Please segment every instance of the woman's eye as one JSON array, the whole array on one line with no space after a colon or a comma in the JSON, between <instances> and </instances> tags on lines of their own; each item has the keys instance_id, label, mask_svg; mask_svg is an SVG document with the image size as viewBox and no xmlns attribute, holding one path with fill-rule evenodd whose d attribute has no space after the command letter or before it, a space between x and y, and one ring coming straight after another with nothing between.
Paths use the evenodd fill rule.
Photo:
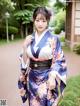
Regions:
<instances>
[{"instance_id":1,"label":"woman's eye","mask_svg":"<svg viewBox=\"0 0 80 106\"><path fill-rule=\"evenodd\" d=\"M43 22L46 22L46 20L43 20Z\"/></svg>"},{"instance_id":2,"label":"woman's eye","mask_svg":"<svg viewBox=\"0 0 80 106\"><path fill-rule=\"evenodd\" d=\"M42 21L42 22L46 22L46 20L40 20L36 19L35 21L37 22Z\"/></svg>"},{"instance_id":3,"label":"woman's eye","mask_svg":"<svg viewBox=\"0 0 80 106\"><path fill-rule=\"evenodd\" d=\"M35 20L38 22L39 22L39 20Z\"/></svg>"}]
</instances>

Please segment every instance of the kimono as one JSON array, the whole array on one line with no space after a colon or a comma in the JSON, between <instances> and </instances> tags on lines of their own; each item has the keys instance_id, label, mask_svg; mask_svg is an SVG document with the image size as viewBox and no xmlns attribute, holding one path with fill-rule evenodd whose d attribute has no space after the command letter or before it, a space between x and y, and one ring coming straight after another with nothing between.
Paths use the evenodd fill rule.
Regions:
<instances>
[{"instance_id":1,"label":"kimono","mask_svg":"<svg viewBox=\"0 0 80 106\"><path fill-rule=\"evenodd\" d=\"M62 50L60 42L58 37L54 35L47 29L47 31L46 29L38 39L37 32L33 33L33 39L31 43L27 46L26 50L27 56L28 54L29 59L33 59L35 61L42 61L50 59L52 59L51 67L48 69L40 70L42 69L36 70L38 69L33 69L29 68L27 77L28 78L27 87L23 89L25 89L27 92L26 91L27 95L28 96L22 96L26 98L25 99L23 98L23 102L25 102L28 97L29 102L29 106L57 106L58 103L60 99L63 95L64 88L66 87L66 80L67 70L65 58ZM51 77L53 77L51 78L55 80L55 85L54 89L49 90L49 85L48 87L47 82ZM26 67L28 68L28 62L26 66L24 64L22 67L23 62L22 55L21 58L21 68L22 70L26 70L25 66ZM20 90L20 83L18 83L18 86ZM56 74L56 78L54 79L54 77ZM24 87L24 83L23 86Z\"/></svg>"}]
</instances>

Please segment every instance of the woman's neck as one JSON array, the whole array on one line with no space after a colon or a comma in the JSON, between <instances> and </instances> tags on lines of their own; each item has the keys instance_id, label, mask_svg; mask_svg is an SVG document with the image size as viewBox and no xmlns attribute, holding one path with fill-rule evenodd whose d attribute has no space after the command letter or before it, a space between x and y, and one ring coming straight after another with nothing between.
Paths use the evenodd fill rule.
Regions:
<instances>
[{"instance_id":1,"label":"woman's neck","mask_svg":"<svg viewBox=\"0 0 80 106\"><path fill-rule=\"evenodd\" d=\"M46 28L45 30L41 32L36 30L37 32L38 37L39 36L43 35L41 34L47 30Z\"/></svg>"},{"instance_id":2,"label":"woman's neck","mask_svg":"<svg viewBox=\"0 0 80 106\"><path fill-rule=\"evenodd\" d=\"M37 31L37 35L39 36L44 32L41 32Z\"/></svg>"}]
</instances>

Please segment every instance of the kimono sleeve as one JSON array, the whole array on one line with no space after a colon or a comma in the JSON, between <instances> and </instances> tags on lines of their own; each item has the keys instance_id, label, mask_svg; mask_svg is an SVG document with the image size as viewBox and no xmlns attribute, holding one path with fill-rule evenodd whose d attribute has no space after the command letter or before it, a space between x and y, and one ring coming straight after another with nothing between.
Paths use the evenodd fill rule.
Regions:
<instances>
[{"instance_id":1,"label":"kimono sleeve","mask_svg":"<svg viewBox=\"0 0 80 106\"><path fill-rule=\"evenodd\" d=\"M26 63L24 62L23 57L23 50L22 50L19 56L20 64L20 69L21 71L25 71L25 73L27 69L29 64L29 59L27 59Z\"/></svg>"},{"instance_id":2,"label":"kimono sleeve","mask_svg":"<svg viewBox=\"0 0 80 106\"><path fill-rule=\"evenodd\" d=\"M55 75L57 75L60 80L66 85L66 79L67 69L65 57L63 51L61 47L61 45L60 41L58 37L56 37L56 39L55 48L53 52L53 56L52 69L52 73L51 74L55 73Z\"/></svg>"},{"instance_id":3,"label":"kimono sleeve","mask_svg":"<svg viewBox=\"0 0 80 106\"><path fill-rule=\"evenodd\" d=\"M20 69L23 74L21 74L18 80L18 88L20 93L21 99L22 97L22 102L25 103L28 97L27 83L27 71L26 73L27 68L27 64L24 63L23 57L23 53L21 52L20 56L19 54L20 65ZM22 77L26 78L23 80L21 80L21 76Z\"/></svg>"}]
</instances>

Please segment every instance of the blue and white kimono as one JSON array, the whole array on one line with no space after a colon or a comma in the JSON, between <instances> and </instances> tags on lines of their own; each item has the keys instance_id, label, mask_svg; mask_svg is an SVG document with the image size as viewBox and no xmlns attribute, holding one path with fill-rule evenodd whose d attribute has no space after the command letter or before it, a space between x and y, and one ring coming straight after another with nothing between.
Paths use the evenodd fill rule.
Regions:
<instances>
[{"instance_id":1,"label":"blue and white kimono","mask_svg":"<svg viewBox=\"0 0 80 106\"><path fill-rule=\"evenodd\" d=\"M49 30L48 29L41 34L43 35L40 35L40 38L37 34L37 32L33 33L34 38L30 45L28 45L27 49L26 47L26 52L29 58L30 60L30 58L34 60L35 61L42 61L52 59L52 61L50 69L40 70L34 70L30 69L28 76L28 89L27 93L28 93L29 106L58 106L56 105L60 96L63 95L64 88L66 87L66 79L67 69L65 59L63 52L61 48L61 45L59 40L57 36L51 34ZM55 80L56 84L55 88L50 91L49 90L49 85L48 87L47 82L51 76L53 79L54 75L56 75L57 76Z\"/></svg>"}]
</instances>

